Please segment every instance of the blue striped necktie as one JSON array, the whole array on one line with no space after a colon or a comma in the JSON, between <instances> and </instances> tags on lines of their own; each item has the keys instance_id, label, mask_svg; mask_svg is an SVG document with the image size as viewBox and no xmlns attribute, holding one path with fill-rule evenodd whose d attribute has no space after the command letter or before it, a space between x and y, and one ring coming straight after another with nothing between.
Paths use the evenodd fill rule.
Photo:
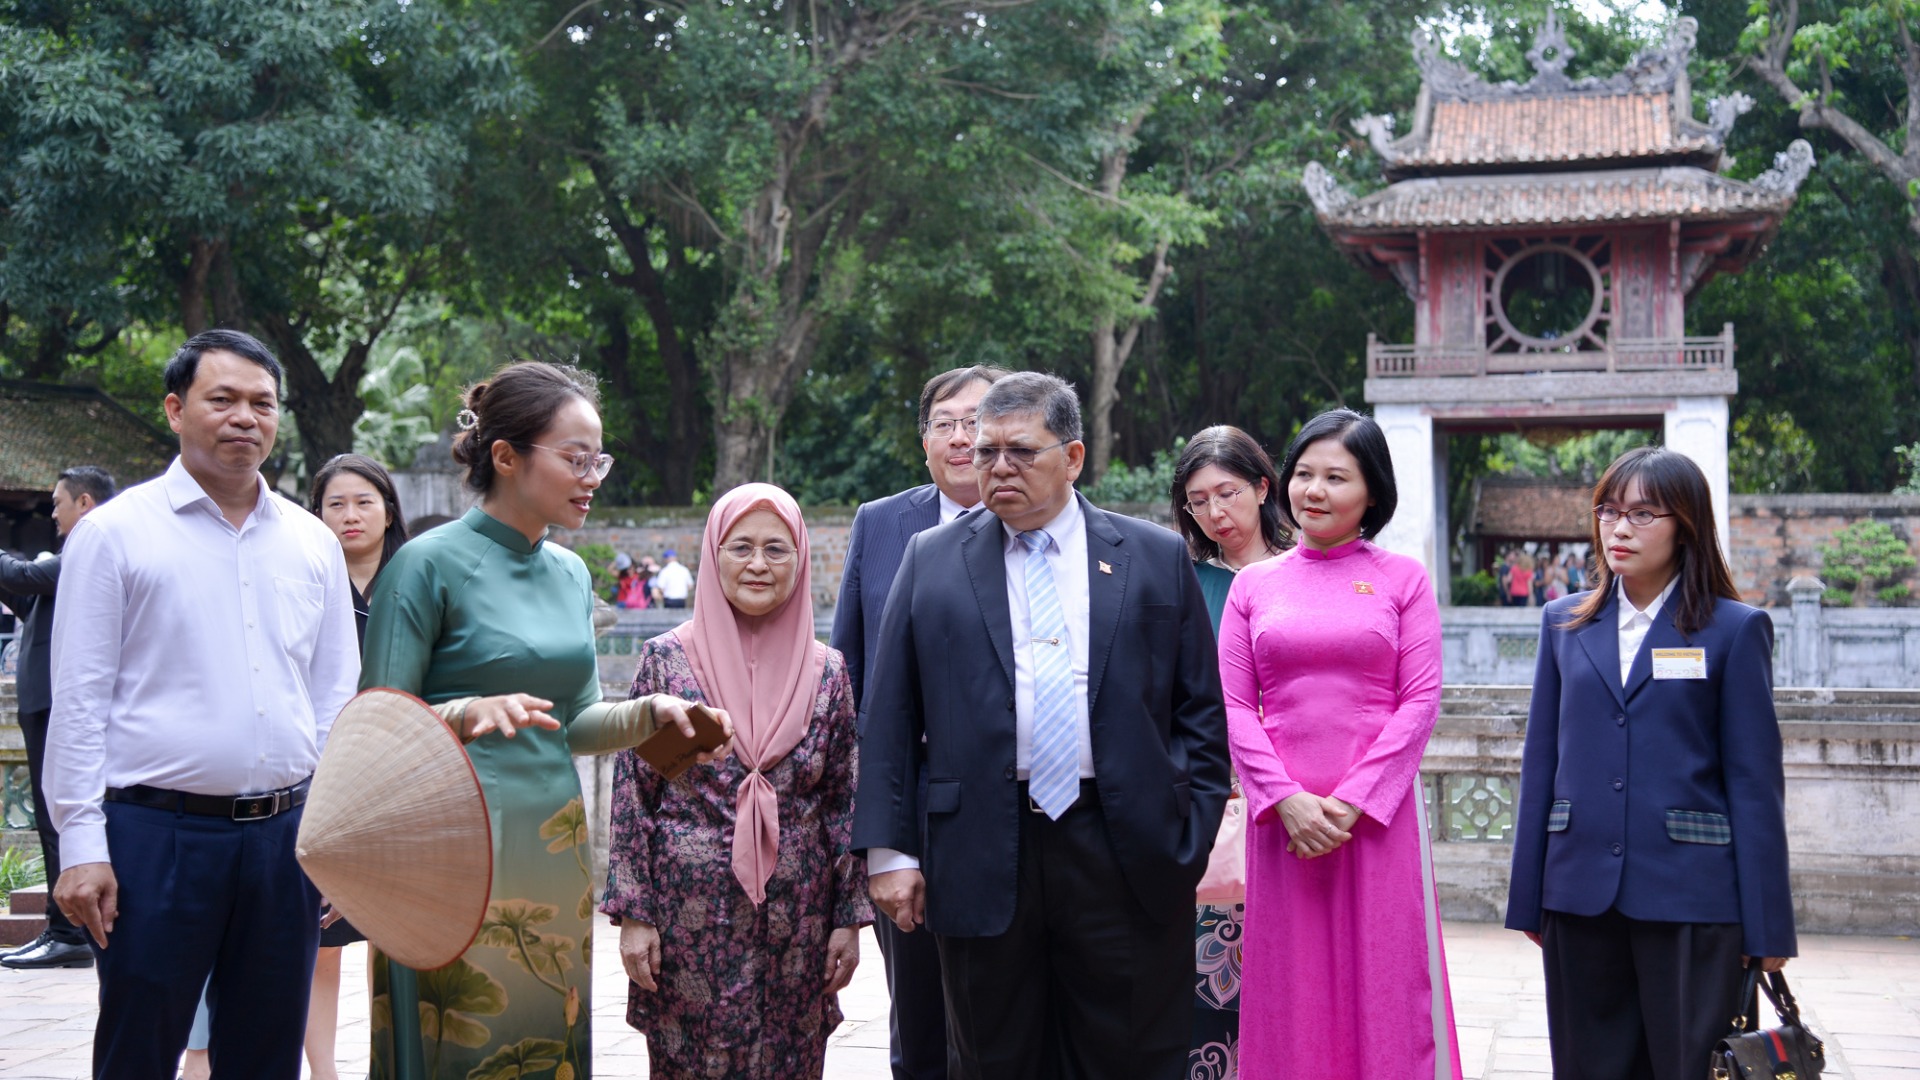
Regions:
<instances>
[{"instance_id":1,"label":"blue striped necktie","mask_svg":"<svg viewBox=\"0 0 1920 1080\"><path fill-rule=\"evenodd\" d=\"M1052 819L1057 819L1073 805L1079 794L1078 760L1079 751L1070 645L1066 622L1045 552L1052 538L1042 529L1019 534L1028 549L1025 564L1034 687L1033 714L1031 718L1029 765L1029 797Z\"/></svg>"}]
</instances>

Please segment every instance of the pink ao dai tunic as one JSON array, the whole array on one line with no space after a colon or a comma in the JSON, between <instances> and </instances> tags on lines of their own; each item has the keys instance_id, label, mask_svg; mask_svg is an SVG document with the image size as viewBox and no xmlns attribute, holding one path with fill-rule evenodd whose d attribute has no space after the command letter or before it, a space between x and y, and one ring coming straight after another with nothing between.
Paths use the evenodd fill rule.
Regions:
<instances>
[{"instance_id":1,"label":"pink ao dai tunic","mask_svg":"<svg viewBox=\"0 0 1920 1080\"><path fill-rule=\"evenodd\" d=\"M1421 564L1358 540L1326 552L1300 548L1242 571L1231 588L1220 630L1220 657L1232 753L1250 813L1240 1039L1241 1075L1259 1079L1300 1077L1321 1080L1457 1080L1461 1076L1418 769L1438 712L1441 687L1441 635L1436 601ZM1288 835L1276 809L1285 798L1303 792L1342 799L1363 811L1348 843L1315 860L1287 853Z\"/></svg>"}]
</instances>

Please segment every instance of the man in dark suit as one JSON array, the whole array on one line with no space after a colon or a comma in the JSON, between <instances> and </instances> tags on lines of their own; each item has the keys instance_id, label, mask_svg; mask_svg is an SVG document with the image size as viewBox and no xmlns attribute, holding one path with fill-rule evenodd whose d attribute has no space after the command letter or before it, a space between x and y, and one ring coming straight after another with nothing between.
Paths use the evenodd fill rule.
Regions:
<instances>
[{"instance_id":1,"label":"man in dark suit","mask_svg":"<svg viewBox=\"0 0 1920 1080\"><path fill-rule=\"evenodd\" d=\"M58 556L30 562L0 552L0 593L21 613L17 684L19 722L26 745L35 820L48 882L57 881L60 871L58 835L44 796L42 774L52 697L49 658L59 564ZM47 929L29 944L0 954L0 966L15 968L90 967L94 963L84 929L75 925L52 903L47 910ZM77 466L60 473L53 491L55 533L64 538L81 518L115 493L115 482L105 470L92 466Z\"/></svg>"},{"instance_id":2,"label":"man in dark suit","mask_svg":"<svg viewBox=\"0 0 1920 1080\"><path fill-rule=\"evenodd\" d=\"M950 1076L965 1078L1172 1078L1185 1075L1191 997L1193 900L1229 792L1225 726L1213 633L1183 542L1164 528L1098 510L1072 490L1084 459L1078 403L1071 386L1051 376L1023 372L997 381L980 402L973 457L985 508L913 537L894 580L868 673L852 846L868 854L870 890L878 906L904 932L924 923L939 948L948 1009ZM923 754L927 777L924 793L915 780Z\"/></svg>"},{"instance_id":3,"label":"man in dark suit","mask_svg":"<svg viewBox=\"0 0 1920 1080\"><path fill-rule=\"evenodd\" d=\"M972 456L978 402L993 382L1008 373L997 367L976 365L942 372L926 382L919 399L918 426L932 482L861 506L854 517L830 644L845 656L857 701L866 682L866 659L873 655L886 598L909 540L917 533L955 519L980 504ZM883 918L874 927L886 969L891 1009L890 1059L894 1080L943 1080L947 1075L946 1022L937 951L929 934L908 934ZM916 784L925 785L923 766Z\"/></svg>"}]
</instances>

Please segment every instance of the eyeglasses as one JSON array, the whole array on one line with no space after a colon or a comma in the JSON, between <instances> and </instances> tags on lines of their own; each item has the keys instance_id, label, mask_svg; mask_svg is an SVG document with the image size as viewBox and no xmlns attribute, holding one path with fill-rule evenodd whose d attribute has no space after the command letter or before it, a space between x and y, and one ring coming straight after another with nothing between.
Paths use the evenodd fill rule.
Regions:
<instances>
[{"instance_id":1,"label":"eyeglasses","mask_svg":"<svg viewBox=\"0 0 1920 1080\"><path fill-rule=\"evenodd\" d=\"M999 447L977 446L972 449L972 463L976 470L991 469L1004 454L1018 470L1024 470L1032 467L1038 455L1042 452L1067 445L1068 439L1048 446L1039 448L1021 447Z\"/></svg>"},{"instance_id":2,"label":"eyeglasses","mask_svg":"<svg viewBox=\"0 0 1920 1080\"><path fill-rule=\"evenodd\" d=\"M769 565L780 565L792 560L796 552L792 547L776 542L759 547L744 541L740 541L725 545L721 549L722 554L732 562L746 564L752 562L757 552Z\"/></svg>"},{"instance_id":3,"label":"eyeglasses","mask_svg":"<svg viewBox=\"0 0 1920 1080\"><path fill-rule=\"evenodd\" d=\"M609 474L614 462L613 456L605 453L595 454L583 451L572 451L536 444L529 444L536 448L545 449L560 455L568 460L572 467L574 476L579 479L586 479L590 474L599 479L603 479Z\"/></svg>"},{"instance_id":4,"label":"eyeglasses","mask_svg":"<svg viewBox=\"0 0 1920 1080\"><path fill-rule=\"evenodd\" d=\"M950 438L956 430L963 430L969 436L977 434L979 425L977 414L958 418L942 418L929 421L923 429L926 435L937 438Z\"/></svg>"},{"instance_id":5,"label":"eyeglasses","mask_svg":"<svg viewBox=\"0 0 1920 1080\"><path fill-rule=\"evenodd\" d=\"M1216 505L1223 509L1230 509L1250 485L1243 486L1219 492L1210 498L1204 498L1189 501L1184 504L1187 511L1196 518L1208 512L1211 506Z\"/></svg>"},{"instance_id":6,"label":"eyeglasses","mask_svg":"<svg viewBox=\"0 0 1920 1080\"><path fill-rule=\"evenodd\" d=\"M1634 527L1646 527L1651 525L1658 519L1674 516L1670 513L1656 513L1643 507L1638 507L1625 511L1608 504L1603 504L1593 508L1593 514L1600 522L1610 524L1617 522L1623 515Z\"/></svg>"}]
</instances>

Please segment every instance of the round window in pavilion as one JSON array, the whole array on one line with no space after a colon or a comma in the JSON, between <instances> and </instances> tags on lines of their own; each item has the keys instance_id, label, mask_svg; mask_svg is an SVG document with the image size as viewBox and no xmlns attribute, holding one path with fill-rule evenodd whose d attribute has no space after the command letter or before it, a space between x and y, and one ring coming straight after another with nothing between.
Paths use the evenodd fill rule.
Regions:
<instances>
[{"instance_id":1,"label":"round window in pavilion","mask_svg":"<svg viewBox=\"0 0 1920 1080\"><path fill-rule=\"evenodd\" d=\"M1575 349L1602 316L1603 284L1600 272L1587 256L1570 246L1543 243L1516 251L1502 264L1495 277L1496 316L1504 331L1526 346L1543 350Z\"/></svg>"}]
</instances>

